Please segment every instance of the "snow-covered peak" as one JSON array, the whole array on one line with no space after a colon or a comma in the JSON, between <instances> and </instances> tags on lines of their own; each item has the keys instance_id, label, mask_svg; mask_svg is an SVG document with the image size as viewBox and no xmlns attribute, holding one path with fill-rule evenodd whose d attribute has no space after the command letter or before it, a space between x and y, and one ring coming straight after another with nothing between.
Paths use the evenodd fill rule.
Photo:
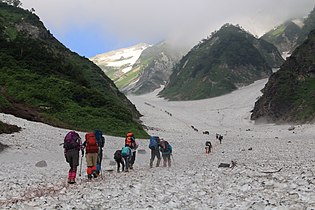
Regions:
<instances>
[{"instance_id":1,"label":"snow-covered peak","mask_svg":"<svg viewBox=\"0 0 315 210\"><path fill-rule=\"evenodd\" d=\"M123 48L105 53L99 54L89 59L99 66L106 66L110 67L123 68L120 70L125 73L131 70L133 65L138 59L141 55L142 51L149 47L150 45L143 43L141 43L130 47L124 48Z\"/></svg>"}]
</instances>

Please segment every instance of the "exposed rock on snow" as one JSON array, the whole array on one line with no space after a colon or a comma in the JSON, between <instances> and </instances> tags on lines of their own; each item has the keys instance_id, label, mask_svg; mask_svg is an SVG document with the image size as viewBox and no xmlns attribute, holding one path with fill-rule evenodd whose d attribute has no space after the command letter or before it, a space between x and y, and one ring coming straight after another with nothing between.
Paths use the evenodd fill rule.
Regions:
<instances>
[{"instance_id":1,"label":"exposed rock on snow","mask_svg":"<svg viewBox=\"0 0 315 210\"><path fill-rule=\"evenodd\" d=\"M47 165L46 161L43 160L38 162L34 165L37 167L47 167Z\"/></svg>"}]
</instances>

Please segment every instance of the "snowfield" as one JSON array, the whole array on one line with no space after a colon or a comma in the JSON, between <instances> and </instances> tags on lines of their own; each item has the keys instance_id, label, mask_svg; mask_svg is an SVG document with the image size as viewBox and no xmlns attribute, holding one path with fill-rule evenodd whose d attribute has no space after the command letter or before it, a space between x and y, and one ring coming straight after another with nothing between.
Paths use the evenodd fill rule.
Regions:
<instances>
[{"instance_id":1,"label":"snowfield","mask_svg":"<svg viewBox=\"0 0 315 210\"><path fill-rule=\"evenodd\" d=\"M68 130L53 127L40 123L32 122L9 115L0 114L0 120L23 127L21 132L7 135L0 135L0 142L9 145L8 149L0 153L0 209L203 209L245 209L304 210L315 209L315 125L290 125L256 124L250 120L250 114L255 102L267 80L261 80L224 96L204 100L180 102L172 102L156 97L156 92L140 96L128 96L143 115L141 119L148 128L148 134L158 135L168 141L174 147L172 168L149 168L150 152L148 148L148 139L138 139L140 146L134 169L127 173L116 173L116 166L113 161L113 153L124 145L124 138L105 136L106 140L103 163L102 176L88 182L85 171L86 166L83 158L82 176L77 176L77 185L67 185L67 175L69 167L65 160L61 144ZM214 150L209 154L205 154L204 145L207 140L211 141ZM238 164L233 168L218 168L219 163L230 163L235 160ZM215 138L216 132L224 136L222 144ZM47 166L41 167L34 166L40 161L46 161ZM202 131L209 131L210 135L203 134ZM85 133L80 133L82 139Z\"/></svg>"}]
</instances>

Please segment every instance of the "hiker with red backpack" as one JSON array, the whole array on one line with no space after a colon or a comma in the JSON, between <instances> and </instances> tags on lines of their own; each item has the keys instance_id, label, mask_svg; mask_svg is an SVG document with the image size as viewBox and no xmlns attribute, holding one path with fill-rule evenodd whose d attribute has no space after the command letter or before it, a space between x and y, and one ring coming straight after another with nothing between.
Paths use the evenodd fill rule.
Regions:
<instances>
[{"instance_id":1,"label":"hiker with red backpack","mask_svg":"<svg viewBox=\"0 0 315 210\"><path fill-rule=\"evenodd\" d=\"M171 167L171 159L172 151L172 147L167 141L163 140L161 140L160 143L160 150L162 154L163 162L163 166L166 167L168 162L168 167Z\"/></svg>"},{"instance_id":2,"label":"hiker with red backpack","mask_svg":"<svg viewBox=\"0 0 315 210\"><path fill-rule=\"evenodd\" d=\"M154 167L153 166L153 163L156 156L157 158L156 168L157 166L158 168L161 160L161 157L159 149L160 143L160 138L157 136L150 136L150 140L149 147L151 151L150 168Z\"/></svg>"},{"instance_id":3,"label":"hiker with red backpack","mask_svg":"<svg viewBox=\"0 0 315 210\"><path fill-rule=\"evenodd\" d=\"M135 139L134 134L132 132L128 132L125 139L125 147L129 147L132 151L132 156L129 163L129 168L132 169L133 169L133 166L135 161L136 155L136 151L139 145L138 144Z\"/></svg>"},{"instance_id":4,"label":"hiker with red backpack","mask_svg":"<svg viewBox=\"0 0 315 210\"><path fill-rule=\"evenodd\" d=\"M98 146L96 138L94 132L87 132L85 136L85 141L83 144L86 150L86 155L87 171L88 179L90 180L92 180L92 174L95 179L97 176L97 163L99 148L99 144Z\"/></svg>"},{"instance_id":5,"label":"hiker with red backpack","mask_svg":"<svg viewBox=\"0 0 315 210\"><path fill-rule=\"evenodd\" d=\"M63 145L66 162L69 163L70 167L68 174L68 182L69 184L73 184L75 183L77 168L79 165L79 152L81 149L82 155L83 156L84 155L84 151L82 147L82 142L80 137L79 134L74 131L69 131L71 132L68 132L64 139L64 143Z\"/></svg>"}]
</instances>

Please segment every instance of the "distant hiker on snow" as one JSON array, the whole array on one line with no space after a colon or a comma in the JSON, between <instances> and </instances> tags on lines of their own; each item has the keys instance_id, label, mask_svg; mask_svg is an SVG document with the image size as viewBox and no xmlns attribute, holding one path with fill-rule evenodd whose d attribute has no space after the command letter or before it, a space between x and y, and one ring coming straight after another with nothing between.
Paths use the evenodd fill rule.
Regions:
<instances>
[{"instance_id":1,"label":"distant hiker on snow","mask_svg":"<svg viewBox=\"0 0 315 210\"><path fill-rule=\"evenodd\" d=\"M132 159L133 154L131 148L127 146L126 146L124 147L123 147L121 151L121 155L123 158L125 162L125 172L128 172L130 162Z\"/></svg>"},{"instance_id":2,"label":"distant hiker on snow","mask_svg":"<svg viewBox=\"0 0 315 210\"><path fill-rule=\"evenodd\" d=\"M168 162L168 167L171 167L171 159L172 151L172 147L167 141L163 140L161 140L160 143L160 150L162 154L163 160L163 166L166 167Z\"/></svg>"},{"instance_id":3,"label":"distant hiker on snow","mask_svg":"<svg viewBox=\"0 0 315 210\"><path fill-rule=\"evenodd\" d=\"M88 179L92 179L92 175L93 175L95 179L97 176L97 163L99 148L94 132L87 132L85 136L85 141L83 144L86 150L86 155L87 171Z\"/></svg>"},{"instance_id":4,"label":"distant hiker on snow","mask_svg":"<svg viewBox=\"0 0 315 210\"><path fill-rule=\"evenodd\" d=\"M211 142L210 141L206 141L205 145L206 145L205 149L207 154L209 154L211 152L212 146Z\"/></svg>"},{"instance_id":5,"label":"distant hiker on snow","mask_svg":"<svg viewBox=\"0 0 315 210\"><path fill-rule=\"evenodd\" d=\"M68 183L70 184L74 184L75 182L76 177L77 167L79 164L79 153L80 149L82 152L82 156L84 155L84 151L83 151L81 139L79 135L79 134L74 131L69 131L71 132L68 132L64 139L64 143L63 145L65 157L67 162L69 163L70 167L68 174Z\"/></svg>"},{"instance_id":6,"label":"distant hiker on snow","mask_svg":"<svg viewBox=\"0 0 315 210\"><path fill-rule=\"evenodd\" d=\"M156 156L157 158L156 168L157 166L158 168L161 160L161 157L159 148L160 144L160 138L157 136L151 136L150 139L149 147L151 151L150 168L154 167L153 166L153 163Z\"/></svg>"},{"instance_id":7,"label":"distant hiker on snow","mask_svg":"<svg viewBox=\"0 0 315 210\"><path fill-rule=\"evenodd\" d=\"M122 166L122 172L124 171L125 165L123 158L121 154L121 151L123 150L116 150L116 152L114 154L114 160L116 161L117 165L117 171L119 174L120 170L120 163Z\"/></svg>"},{"instance_id":8,"label":"distant hiker on snow","mask_svg":"<svg viewBox=\"0 0 315 210\"><path fill-rule=\"evenodd\" d=\"M221 145L223 137L222 135L216 133L216 139L218 139Z\"/></svg>"},{"instance_id":9,"label":"distant hiker on snow","mask_svg":"<svg viewBox=\"0 0 315 210\"><path fill-rule=\"evenodd\" d=\"M130 159L129 166L130 169L133 169L133 166L135 162L136 155L136 151L139 145L138 144L135 139L135 137L133 133L132 132L128 132L125 139L125 147L129 147L132 151L132 158Z\"/></svg>"}]
</instances>

